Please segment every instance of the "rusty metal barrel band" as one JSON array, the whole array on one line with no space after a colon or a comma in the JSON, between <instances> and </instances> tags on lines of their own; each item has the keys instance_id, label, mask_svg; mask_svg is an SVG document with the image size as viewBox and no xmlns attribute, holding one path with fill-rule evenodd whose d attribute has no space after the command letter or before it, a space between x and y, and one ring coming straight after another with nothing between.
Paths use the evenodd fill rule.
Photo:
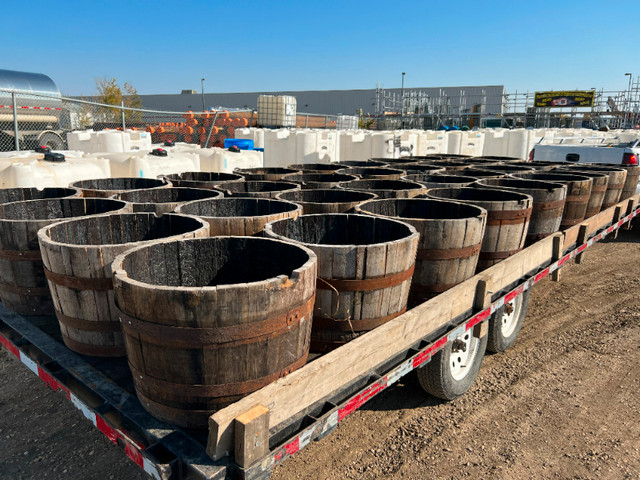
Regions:
<instances>
[{"instance_id":1,"label":"rusty metal barrel band","mask_svg":"<svg viewBox=\"0 0 640 480\"><path fill-rule=\"evenodd\" d=\"M317 316L313 318L313 328L319 328L339 331L352 332L367 331L377 327L406 312L406 306L398 312L383 317L354 320L338 320L330 318L322 317Z\"/></svg>"},{"instance_id":2,"label":"rusty metal barrel band","mask_svg":"<svg viewBox=\"0 0 640 480\"><path fill-rule=\"evenodd\" d=\"M59 322L66 327L84 331L99 332L121 332L120 322L114 321L94 321L71 317L64 314L56 310L55 314Z\"/></svg>"},{"instance_id":3,"label":"rusty metal barrel band","mask_svg":"<svg viewBox=\"0 0 640 480\"><path fill-rule=\"evenodd\" d=\"M422 285L412 284L411 289L413 292L424 293L441 293L457 285L462 282L448 284L444 284Z\"/></svg>"},{"instance_id":4,"label":"rusty metal barrel band","mask_svg":"<svg viewBox=\"0 0 640 480\"><path fill-rule=\"evenodd\" d=\"M76 277L52 272L45 267L44 272L47 279L58 286L69 288L82 291L86 290L99 291L107 291L113 289L113 283L111 278L98 278Z\"/></svg>"},{"instance_id":5,"label":"rusty metal barrel band","mask_svg":"<svg viewBox=\"0 0 640 480\"><path fill-rule=\"evenodd\" d=\"M624 183L619 183L621 184L609 184L607 189L610 190L618 190L623 189L624 185Z\"/></svg>"},{"instance_id":6,"label":"rusty metal barrel band","mask_svg":"<svg viewBox=\"0 0 640 480\"><path fill-rule=\"evenodd\" d=\"M480 252L479 257L480 260L499 260L507 258L521 251L524 248L519 248L514 250L508 251L486 252Z\"/></svg>"},{"instance_id":7,"label":"rusty metal barrel band","mask_svg":"<svg viewBox=\"0 0 640 480\"><path fill-rule=\"evenodd\" d=\"M597 192L597 193L606 192L607 188L608 188L607 185L593 185L592 188L592 193Z\"/></svg>"},{"instance_id":8,"label":"rusty metal barrel band","mask_svg":"<svg viewBox=\"0 0 640 480\"><path fill-rule=\"evenodd\" d=\"M135 383L136 390L140 389L143 395L147 393L165 395L169 392L176 392L175 399L186 396L199 397L218 397L247 394L257 390L305 365L308 355L308 349L301 357L289 365L270 375L241 382L211 385L197 385L176 383L148 376L129 361L129 366L132 372Z\"/></svg>"},{"instance_id":9,"label":"rusty metal barrel band","mask_svg":"<svg viewBox=\"0 0 640 480\"><path fill-rule=\"evenodd\" d=\"M565 204L565 200L564 198L561 200L550 202L546 202L534 203L533 208L533 212L542 211L546 211L558 209L563 209Z\"/></svg>"},{"instance_id":10,"label":"rusty metal barrel band","mask_svg":"<svg viewBox=\"0 0 640 480\"><path fill-rule=\"evenodd\" d=\"M117 308L123 331L133 337L152 344L176 348L191 348L214 349L236 345L241 345L255 343L284 334L291 329L299 326L303 318L311 321L315 298L315 294L299 307L280 316L253 323L210 328L183 327L153 323L137 319L126 314L118 307Z\"/></svg>"},{"instance_id":11,"label":"rusty metal barrel band","mask_svg":"<svg viewBox=\"0 0 640 480\"><path fill-rule=\"evenodd\" d=\"M104 356L126 356L126 350L124 346L105 346L91 345L71 339L63 334L62 337L63 341L67 347L78 353L85 355Z\"/></svg>"},{"instance_id":12,"label":"rusty metal barrel band","mask_svg":"<svg viewBox=\"0 0 640 480\"><path fill-rule=\"evenodd\" d=\"M16 294L20 295L37 296L50 296L50 291L48 287L32 287L18 286L0 282L0 291L3 292Z\"/></svg>"},{"instance_id":13,"label":"rusty metal barrel band","mask_svg":"<svg viewBox=\"0 0 640 480\"><path fill-rule=\"evenodd\" d=\"M489 211L487 217L487 226L506 225L513 225L525 223L529 220L532 212L532 207L527 209L517 210L499 210Z\"/></svg>"},{"instance_id":14,"label":"rusty metal barrel band","mask_svg":"<svg viewBox=\"0 0 640 480\"><path fill-rule=\"evenodd\" d=\"M358 280L344 279L325 279L318 277L316 283L316 288L322 290L336 290L340 292L363 291L372 291L399 285L412 278L414 272L415 264L408 269L398 273Z\"/></svg>"},{"instance_id":15,"label":"rusty metal barrel band","mask_svg":"<svg viewBox=\"0 0 640 480\"><path fill-rule=\"evenodd\" d=\"M0 260L15 261L42 261L40 250L27 250L23 251L17 250L0 250Z\"/></svg>"},{"instance_id":16,"label":"rusty metal barrel band","mask_svg":"<svg viewBox=\"0 0 640 480\"><path fill-rule=\"evenodd\" d=\"M479 253L481 247L481 243L463 248L441 249L419 249L416 258L419 260L440 260L463 259L471 257Z\"/></svg>"}]
</instances>

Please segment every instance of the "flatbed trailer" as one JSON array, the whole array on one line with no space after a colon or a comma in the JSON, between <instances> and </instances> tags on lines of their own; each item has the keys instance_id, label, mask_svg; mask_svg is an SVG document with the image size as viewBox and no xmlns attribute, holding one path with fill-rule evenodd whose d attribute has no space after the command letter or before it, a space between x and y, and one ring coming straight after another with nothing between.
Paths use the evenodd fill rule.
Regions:
<instances>
[{"instance_id":1,"label":"flatbed trailer","mask_svg":"<svg viewBox=\"0 0 640 480\"><path fill-rule=\"evenodd\" d=\"M144 410L135 395L132 378L125 359L109 359L81 356L64 347L58 330L50 327L50 319L35 317L26 318L0 307L0 344L56 392L60 391L101 432L152 478L165 480L242 478L247 479L268 478L275 467L313 441L331 433L344 419L409 373L427 364L437 352L468 331L479 337L486 335L489 318L503 306L521 296L546 277L559 282L562 267L574 258L579 264L586 249L625 226L640 213L639 195L635 195L569 229L547 237L475 276L343 346L310 362L305 366L210 416L209 431L181 429L157 420Z\"/></svg>"}]
</instances>

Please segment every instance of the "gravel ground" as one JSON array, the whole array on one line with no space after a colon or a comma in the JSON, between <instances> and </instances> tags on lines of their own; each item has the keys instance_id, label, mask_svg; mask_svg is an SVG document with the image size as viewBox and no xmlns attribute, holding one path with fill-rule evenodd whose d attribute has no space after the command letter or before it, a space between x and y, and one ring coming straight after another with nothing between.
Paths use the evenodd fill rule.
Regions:
<instances>
[{"instance_id":1,"label":"gravel ground","mask_svg":"<svg viewBox=\"0 0 640 480\"><path fill-rule=\"evenodd\" d=\"M534 478L615 479L640 478L640 358L640 255L639 232L622 232L618 240L603 242L587 250L584 264L565 267L561 284L545 280L533 290L526 323L515 346L503 354L487 355L477 381L468 393L449 403L425 395L412 377L381 395L350 417L331 435L314 443L276 469L272 479L439 479L477 478L492 479ZM4 350L0 353L0 479L141 479L148 478L60 395L53 392Z\"/></svg>"}]
</instances>

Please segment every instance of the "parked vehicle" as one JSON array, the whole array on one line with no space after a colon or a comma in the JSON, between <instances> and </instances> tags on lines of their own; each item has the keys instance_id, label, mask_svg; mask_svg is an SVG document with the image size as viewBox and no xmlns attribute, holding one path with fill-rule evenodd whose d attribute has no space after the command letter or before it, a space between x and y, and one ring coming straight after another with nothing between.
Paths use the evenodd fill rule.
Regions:
<instances>
[{"instance_id":1,"label":"parked vehicle","mask_svg":"<svg viewBox=\"0 0 640 480\"><path fill-rule=\"evenodd\" d=\"M632 142L605 142L603 138L600 143L590 144L580 143L572 144L568 143L546 144L536 144L531 151L529 157L530 161L562 162L579 163L606 163L611 164L635 166L639 165L640 151L640 140L635 140Z\"/></svg>"}]
</instances>

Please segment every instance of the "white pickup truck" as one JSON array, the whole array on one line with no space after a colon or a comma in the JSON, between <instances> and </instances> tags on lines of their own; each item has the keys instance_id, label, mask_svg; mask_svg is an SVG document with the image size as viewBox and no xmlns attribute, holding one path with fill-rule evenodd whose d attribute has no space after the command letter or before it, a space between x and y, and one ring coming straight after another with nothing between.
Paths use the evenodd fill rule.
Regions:
<instances>
[{"instance_id":1,"label":"white pickup truck","mask_svg":"<svg viewBox=\"0 0 640 480\"><path fill-rule=\"evenodd\" d=\"M599 139L600 143L586 143L582 142L578 143L569 142L563 143L546 144L542 143L534 145L529 156L530 161L584 163L602 163L622 165L631 165L635 166L639 165L640 151L640 140L624 143L609 139Z\"/></svg>"}]
</instances>

